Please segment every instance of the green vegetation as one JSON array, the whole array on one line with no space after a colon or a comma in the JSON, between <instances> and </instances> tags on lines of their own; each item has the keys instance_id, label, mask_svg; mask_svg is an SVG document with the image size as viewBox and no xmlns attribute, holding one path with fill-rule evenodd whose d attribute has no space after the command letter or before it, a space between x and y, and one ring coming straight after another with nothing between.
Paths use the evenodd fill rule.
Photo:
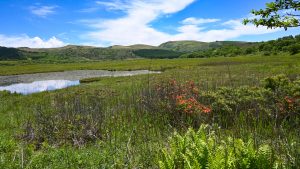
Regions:
<instances>
[{"instance_id":1,"label":"green vegetation","mask_svg":"<svg viewBox=\"0 0 300 169\"><path fill-rule=\"evenodd\" d=\"M69 61L67 62L94 60L106 60L123 59L136 58L141 57L132 53L136 50L145 49L151 49L151 46L143 45L137 45L125 47L126 46L114 46L106 48L101 48L85 46L79 46L69 45L61 48L41 49L19 48L10 48L0 47L0 60L25 60L42 61L47 62L60 61Z\"/></svg>"},{"instance_id":2,"label":"green vegetation","mask_svg":"<svg viewBox=\"0 0 300 169\"><path fill-rule=\"evenodd\" d=\"M256 147L254 140L250 139L246 142L240 139L235 139L231 137L228 137L223 140L219 135L220 130L218 129L207 128L207 126L201 126L199 130L196 133L193 129L189 129L187 133L182 136L177 133L174 134L170 140L170 149L163 149L162 161L159 161L160 168L164 169L179 168L210 168L214 169L225 168L261 169L268 168L279 168L278 166L285 168L293 168L293 166L285 162L283 158L279 155L274 154L271 147L267 144Z\"/></svg>"},{"instance_id":3,"label":"green vegetation","mask_svg":"<svg viewBox=\"0 0 300 169\"><path fill-rule=\"evenodd\" d=\"M84 69L129 70L143 69L160 70L164 73L128 77L84 79L81 85L51 92L46 92L23 96L0 91L0 168L160 168L176 168L204 166L212 168L298 168L300 159L299 130L300 122L299 105L300 85L299 81L300 63L300 55L279 54L274 56L271 52L270 56L261 56L257 55L249 56L184 59L146 59L93 62L61 63L47 63L12 61L1 61L0 71L1 75Z\"/></svg>"},{"instance_id":4,"label":"green vegetation","mask_svg":"<svg viewBox=\"0 0 300 169\"><path fill-rule=\"evenodd\" d=\"M227 41L219 41L207 43L208 42L188 41L173 41L164 43L157 47L153 46L138 44L140 45L124 46L113 46L106 48L83 46L73 46L71 45L60 48L44 49L16 48L10 48L0 47L0 61L14 60L15 61L21 60L28 63L52 63L57 62L62 63L89 62L109 60L109 61L113 60L146 59L158 59L187 58L196 58L219 57L234 57L242 55L271 55L282 53L296 54L300 52L300 45L299 36L289 36L266 42L249 42Z\"/></svg>"},{"instance_id":5,"label":"green vegetation","mask_svg":"<svg viewBox=\"0 0 300 169\"><path fill-rule=\"evenodd\" d=\"M178 58L181 54L181 53L173 51L161 49L140 49L142 50L138 50L134 52L137 55L144 58L159 59L167 58L171 59L174 58Z\"/></svg>"},{"instance_id":6,"label":"green vegetation","mask_svg":"<svg viewBox=\"0 0 300 169\"><path fill-rule=\"evenodd\" d=\"M265 42L257 43L249 43L241 45L235 45L228 43L220 47L208 49L208 50L199 51L182 55L181 57L186 58L197 58L218 57L222 57L220 56L229 57L233 57L241 55L247 55L262 54L267 56L273 54L271 55L275 55L281 53L288 53L292 55L299 53L300 53L300 35L296 35L298 36L289 36Z\"/></svg>"},{"instance_id":7,"label":"green vegetation","mask_svg":"<svg viewBox=\"0 0 300 169\"><path fill-rule=\"evenodd\" d=\"M156 49L159 47L148 45L141 44L137 44L135 45L127 46L115 45L108 48L117 49L130 49L134 50L145 49Z\"/></svg>"},{"instance_id":8,"label":"green vegetation","mask_svg":"<svg viewBox=\"0 0 300 169\"><path fill-rule=\"evenodd\" d=\"M170 41L172 42L167 42L160 45L159 47L162 48L171 50L181 52L192 52L201 50L205 50L209 49L209 43L194 41Z\"/></svg>"},{"instance_id":9,"label":"green vegetation","mask_svg":"<svg viewBox=\"0 0 300 169\"><path fill-rule=\"evenodd\" d=\"M206 50L219 48L225 46L238 46L236 47L248 46L252 44L253 43L234 41L219 41L213 42L207 43L209 42L190 41L170 41L172 42L167 42L160 45L159 47L165 49L167 49L179 52L185 53L189 53L197 51L206 51Z\"/></svg>"},{"instance_id":10,"label":"green vegetation","mask_svg":"<svg viewBox=\"0 0 300 169\"><path fill-rule=\"evenodd\" d=\"M20 50L18 50L14 48L12 48L0 47L0 60L20 60L25 59L19 51Z\"/></svg>"},{"instance_id":11,"label":"green vegetation","mask_svg":"<svg viewBox=\"0 0 300 169\"><path fill-rule=\"evenodd\" d=\"M254 10L253 9L252 14L259 17L259 18L250 19L246 19L244 20L244 24L248 24L249 22L254 24L257 26L266 26L269 28L283 28L286 30L289 28L295 27L299 27L300 25L299 13L300 9L300 1L298 0L275 0L275 2L267 3L266 5L266 9Z\"/></svg>"},{"instance_id":12,"label":"green vegetation","mask_svg":"<svg viewBox=\"0 0 300 169\"><path fill-rule=\"evenodd\" d=\"M119 61L121 60L105 61L95 61L75 62L71 63L67 62L51 62L47 63L41 62L15 61L0 61L0 75L28 74L29 73L54 72L64 71L71 70L85 70L83 69L92 70L140 70L144 69L153 70L163 71L171 69L183 69L183 70L194 67L205 66L215 66L240 65L245 64L248 66L255 64L259 64L268 62L269 64L273 65L289 63L297 62L297 59L299 59L299 54L292 56L285 54L275 55L268 56L254 55L250 57L246 57L242 56L229 58L225 57L217 57L206 59L197 58L193 59L183 59L185 58L177 59L143 59L127 60Z\"/></svg>"}]
</instances>

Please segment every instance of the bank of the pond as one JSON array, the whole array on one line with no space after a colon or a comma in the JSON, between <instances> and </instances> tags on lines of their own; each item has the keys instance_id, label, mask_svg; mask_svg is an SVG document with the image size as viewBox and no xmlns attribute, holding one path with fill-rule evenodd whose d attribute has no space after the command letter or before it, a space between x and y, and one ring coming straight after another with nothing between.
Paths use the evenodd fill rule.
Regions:
<instances>
[{"instance_id":1,"label":"bank of the pond","mask_svg":"<svg viewBox=\"0 0 300 169\"><path fill-rule=\"evenodd\" d=\"M20 75L0 76L0 91L4 91L4 90L12 92L12 93L29 94L60 89L72 86L78 85L80 84L80 80L85 79L95 78L108 77L113 77L130 76L146 74L161 73L159 72L150 71L146 70L128 71L117 71L95 70L78 70L74 71L54 72L46 73L24 74Z\"/></svg>"},{"instance_id":2,"label":"bank of the pond","mask_svg":"<svg viewBox=\"0 0 300 169\"><path fill-rule=\"evenodd\" d=\"M146 74L160 73L160 72L145 70L125 71L117 71L97 70L75 70L73 71L54 72L44 73L24 74L18 75L0 76L0 86L5 86L18 83L31 83L35 81L57 80L68 80L72 81L84 79L88 78L105 77L113 77L126 76L130 76Z\"/></svg>"}]
</instances>

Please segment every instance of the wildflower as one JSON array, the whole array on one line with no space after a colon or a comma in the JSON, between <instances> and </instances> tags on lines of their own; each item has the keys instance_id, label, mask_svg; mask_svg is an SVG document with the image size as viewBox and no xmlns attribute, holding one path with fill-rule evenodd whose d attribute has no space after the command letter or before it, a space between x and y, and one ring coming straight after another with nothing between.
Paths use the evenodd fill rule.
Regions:
<instances>
[{"instance_id":1,"label":"wildflower","mask_svg":"<svg viewBox=\"0 0 300 169\"><path fill-rule=\"evenodd\" d=\"M285 98L285 101L290 104L291 104L295 101L293 99L288 97L287 95Z\"/></svg>"},{"instance_id":2,"label":"wildflower","mask_svg":"<svg viewBox=\"0 0 300 169\"><path fill-rule=\"evenodd\" d=\"M205 113L210 113L211 111L211 109L207 107L203 107L202 111Z\"/></svg>"},{"instance_id":3,"label":"wildflower","mask_svg":"<svg viewBox=\"0 0 300 169\"><path fill-rule=\"evenodd\" d=\"M179 105L181 105L186 104L186 100L179 100Z\"/></svg>"},{"instance_id":4,"label":"wildflower","mask_svg":"<svg viewBox=\"0 0 300 169\"><path fill-rule=\"evenodd\" d=\"M175 97L177 98L175 99L179 100L183 98L183 96L179 95Z\"/></svg>"},{"instance_id":5,"label":"wildflower","mask_svg":"<svg viewBox=\"0 0 300 169\"><path fill-rule=\"evenodd\" d=\"M292 109L295 105L296 107L297 102L296 104L297 100L297 97L289 98L291 97L286 96L285 99L286 103L287 102L289 110L290 109Z\"/></svg>"}]
</instances>

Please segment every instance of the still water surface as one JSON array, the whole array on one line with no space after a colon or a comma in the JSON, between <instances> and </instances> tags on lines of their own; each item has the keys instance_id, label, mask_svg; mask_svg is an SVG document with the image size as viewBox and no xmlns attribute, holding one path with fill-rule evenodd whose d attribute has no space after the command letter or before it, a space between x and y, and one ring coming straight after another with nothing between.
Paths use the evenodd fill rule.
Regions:
<instances>
[{"instance_id":1,"label":"still water surface","mask_svg":"<svg viewBox=\"0 0 300 169\"><path fill-rule=\"evenodd\" d=\"M49 91L66 88L71 86L75 86L80 84L80 80L85 78L102 77L109 77L130 76L144 74L161 73L159 72L155 72L146 70L128 71L116 71L94 70L75 70L77 71L54 72L46 73L26 74L20 75L4 76L0 76L0 91L8 91L14 93L18 93L26 95L29 94L41 92L45 91Z\"/></svg>"},{"instance_id":2,"label":"still water surface","mask_svg":"<svg viewBox=\"0 0 300 169\"><path fill-rule=\"evenodd\" d=\"M63 80L47 80L45 81L37 81L30 83L22 83L14 84L7 86L0 87L0 91L8 91L12 93L18 93L26 95L29 94L41 92L45 91L49 91L66 88L71 86L75 86L80 84L79 80L75 81Z\"/></svg>"}]
</instances>

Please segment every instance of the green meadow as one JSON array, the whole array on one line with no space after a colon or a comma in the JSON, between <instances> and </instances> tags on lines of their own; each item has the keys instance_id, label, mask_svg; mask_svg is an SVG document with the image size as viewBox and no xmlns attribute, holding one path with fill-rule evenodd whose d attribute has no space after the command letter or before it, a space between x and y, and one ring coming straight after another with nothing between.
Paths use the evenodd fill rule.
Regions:
<instances>
[{"instance_id":1,"label":"green meadow","mask_svg":"<svg viewBox=\"0 0 300 169\"><path fill-rule=\"evenodd\" d=\"M73 70L156 70L162 73L124 77L111 77L87 79L83 79L80 85L64 89L27 95L13 94L6 92L0 92L0 168L146 168L281 168L298 168L300 164L300 105L299 101L300 91L300 54L292 55L281 53L276 55L264 56L258 54L234 57L159 59L145 59L100 61L62 62L52 63L28 61L0 61L0 75L10 75Z\"/></svg>"}]
</instances>

